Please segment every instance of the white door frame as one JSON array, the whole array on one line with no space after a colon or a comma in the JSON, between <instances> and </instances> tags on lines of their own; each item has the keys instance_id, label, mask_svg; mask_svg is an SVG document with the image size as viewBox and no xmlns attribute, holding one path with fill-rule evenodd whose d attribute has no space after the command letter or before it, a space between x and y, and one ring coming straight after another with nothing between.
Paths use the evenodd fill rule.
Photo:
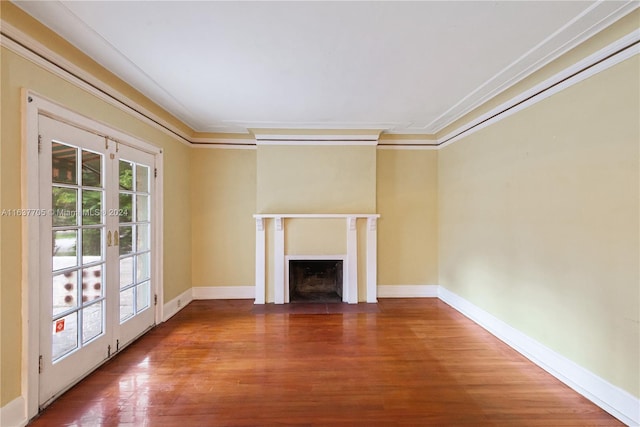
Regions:
<instances>
[{"instance_id":1,"label":"white door frame","mask_svg":"<svg viewBox=\"0 0 640 427\"><path fill-rule=\"evenodd\" d=\"M40 352L39 328L40 322L39 297L40 263L39 249L40 245L39 226L39 216L29 214L39 209L39 187L38 148L39 142L38 115L43 114L61 121L111 138L121 143L154 155L157 172L156 184L156 195L153 199L153 208L156 214L154 230L155 238L152 242L152 252L154 256L154 265L155 285L153 291L157 298L155 309L155 324L162 322L163 316L163 277L162 273L163 245L163 152L160 148L100 122L77 113L28 89L22 89L22 175L21 179L22 197L22 208L26 214L22 219L22 344L21 393L26 405L26 416L28 420L37 415L39 408L39 380L38 363Z\"/></svg>"}]
</instances>

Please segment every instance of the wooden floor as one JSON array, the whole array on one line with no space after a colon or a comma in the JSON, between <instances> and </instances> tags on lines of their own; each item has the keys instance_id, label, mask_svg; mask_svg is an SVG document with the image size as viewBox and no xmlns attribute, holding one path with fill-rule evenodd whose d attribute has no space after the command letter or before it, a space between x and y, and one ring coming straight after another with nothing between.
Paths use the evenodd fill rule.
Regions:
<instances>
[{"instance_id":1,"label":"wooden floor","mask_svg":"<svg viewBox=\"0 0 640 427\"><path fill-rule=\"evenodd\" d=\"M56 401L32 422L31 426L176 426L189 427L212 426L486 426L492 425L535 426L610 426L622 424L539 368L438 299L381 299L378 305L335 306L331 309L274 306L256 307L248 300L193 302L167 322L158 326Z\"/></svg>"}]
</instances>

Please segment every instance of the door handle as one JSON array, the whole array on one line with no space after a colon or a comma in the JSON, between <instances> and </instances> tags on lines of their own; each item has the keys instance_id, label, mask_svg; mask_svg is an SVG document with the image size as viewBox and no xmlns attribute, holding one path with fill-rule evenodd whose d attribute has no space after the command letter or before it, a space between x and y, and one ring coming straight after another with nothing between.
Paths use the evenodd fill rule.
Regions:
<instances>
[{"instance_id":1,"label":"door handle","mask_svg":"<svg viewBox=\"0 0 640 427\"><path fill-rule=\"evenodd\" d=\"M119 246L119 232L116 230L114 233L114 246Z\"/></svg>"},{"instance_id":2,"label":"door handle","mask_svg":"<svg viewBox=\"0 0 640 427\"><path fill-rule=\"evenodd\" d=\"M111 231L108 231L107 236L107 245L108 247L112 246L112 238Z\"/></svg>"}]
</instances>

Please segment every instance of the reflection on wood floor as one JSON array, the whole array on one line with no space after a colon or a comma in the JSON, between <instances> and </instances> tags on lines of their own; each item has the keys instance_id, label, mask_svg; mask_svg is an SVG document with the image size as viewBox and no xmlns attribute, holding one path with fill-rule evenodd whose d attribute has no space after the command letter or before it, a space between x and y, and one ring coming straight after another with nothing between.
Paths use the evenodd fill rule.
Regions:
<instances>
[{"instance_id":1,"label":"reflection on wood floor","mask_svg":"<svg viewBox=\"0 0 640 427\"><path fill-rule=\"evenodd\" d=\"M621 425L618 421L558 381L453 309L437 299L381 299L378 305L336 306L319 309L302 305L254 307L252 300L194 301L170 320L160 325L123 351L56 401L32 422L31 426L277 426L426 426L485 425L590 426Z\"/></svg>"}]
</instances>

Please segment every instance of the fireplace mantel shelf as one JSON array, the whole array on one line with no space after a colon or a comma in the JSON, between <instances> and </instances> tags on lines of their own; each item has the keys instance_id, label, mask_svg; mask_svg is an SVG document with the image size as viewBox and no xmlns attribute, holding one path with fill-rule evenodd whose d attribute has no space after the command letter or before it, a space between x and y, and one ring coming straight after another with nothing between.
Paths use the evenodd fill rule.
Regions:
<instances>
[{"instance_id":1,"label":"fireplace mantel shelf","mask_svg":"<svg viewBox=\"0 0 640 427\"><path fill-rule=\"evenodd\" d=\"M359 214L355 213L341 214L294 214L279 213L275 214L256 214L252 216L257 219L268 218L353 218L351 217L360 218L379 218L381 214Z\"/></svg>"}]
</instances>

